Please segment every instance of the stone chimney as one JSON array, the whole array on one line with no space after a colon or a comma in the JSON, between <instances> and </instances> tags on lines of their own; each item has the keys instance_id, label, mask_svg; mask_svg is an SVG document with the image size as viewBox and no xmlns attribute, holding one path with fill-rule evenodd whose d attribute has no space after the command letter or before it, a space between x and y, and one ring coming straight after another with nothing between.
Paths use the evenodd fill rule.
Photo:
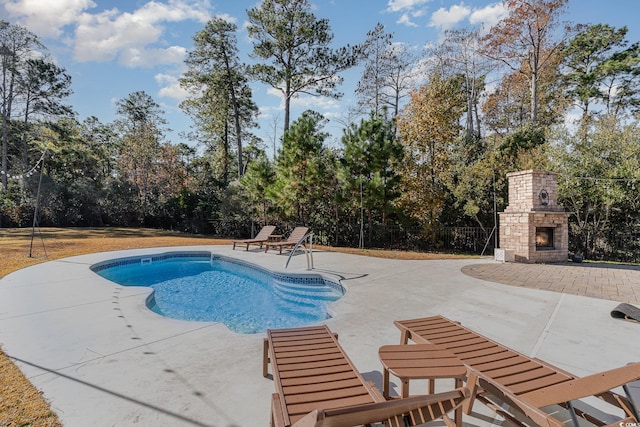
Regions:
<instances>
[{"instance_id":1,"label":"stone chimney","mask_svg":"<svg viewBox=\"0 0 640 427\"><path fill-rule=\"evenodd\" d=\"M563 262L568 261L568 214L562 206L558 205L557 199L558 193L557 174L553 172L536 170L507 173L509 193L509 203L504 212L499 214L499 230L500 248L496 250L496 260L532 263Z\"/></svg>"}]
</instances>

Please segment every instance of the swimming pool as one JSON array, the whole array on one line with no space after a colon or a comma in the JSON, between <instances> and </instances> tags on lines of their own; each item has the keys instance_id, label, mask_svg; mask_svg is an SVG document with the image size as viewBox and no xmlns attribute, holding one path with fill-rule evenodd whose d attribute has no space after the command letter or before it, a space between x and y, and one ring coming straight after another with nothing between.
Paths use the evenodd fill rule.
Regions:
<instances>
[{"instance_id":1,"label":"swimming pool","mask_svg":"<svg viewBox=\"0 0 640 427\"><path fill-rule=\"evenodd\" d=\"M162 254L124 258L105 261L91 266L92 271L109 280L124 286L141 286L150 287L155 291L147 298L147 307L154 312L167 317L193 321L221 322L234 331L240 333L258 333L270 328L282 328L302 326L319 322L330 317L328 305L342 296L345 291L341 285L316 274L292 275L277 273L233 259L205 252L172 252Z\"/></svg>"}]
</instances>

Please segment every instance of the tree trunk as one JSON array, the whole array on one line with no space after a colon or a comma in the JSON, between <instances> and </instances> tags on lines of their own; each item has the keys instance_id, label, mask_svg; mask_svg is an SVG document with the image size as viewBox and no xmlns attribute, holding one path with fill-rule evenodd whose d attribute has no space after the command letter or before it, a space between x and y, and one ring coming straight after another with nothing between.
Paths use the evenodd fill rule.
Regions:
<instances>
[{"instance_id":1,"label":"tree trunk","mask_svg":"<svg viewBox=\"0 0 640 427\"><path fill-rule=\"evenodd\" d=\"M288 79L286 82L284 97L285 106L284 107L285 112L283 132L285 133L289 131L290 115L290 109L291 87L291 83Z\"/></svg>"},{"instance_id":2,"label":"tree trunk","mask_svg":"<svg viewBox=\"0 0 640 427\"><path fill-rule=\"evenodd\" d=\"M7 118L3 113L2 118L2 150L1 171L0 175L2 184L2 190L7 190L8 184L7 174L8 172L8 122Z\"/></svg>"},{"instance_id":3,"label":"tree trunk","mask_svg":"<svg viewBox=\"0 0 640 427\"><path fill-rule=\"evenodd\" d=\"M3 95L2 116L2 174L0 174L2 179L2 189L6 190L8 186L8 155L9 135L10 119L12 111L12 107L14 83L14 76L12 72L9 77L8 88L7 95ZM8 70L4 69L3 72L3 88L7 88L6 74Z\"/></svg>"},{"instance_id":4,"label":"tree trunk","mask_svg":"<svg viewBox=\"0 0 640 427\"><path fill-rule=\"evenodd\" d=\"M538 99L537 92L538 94L538 78L537 73L533 72L531 79L531 122L536 125L537 121Z\"/></svg>"},{"instance_id":5,"label":"tree trunk","mask_svg":"<svg viewBox=\"0 0 640 427\"><path fill-rule=\"evenodd\" d=\"M236 94L232 75L228 57L226 51L223 53L227 75L228 85L234 113L234 120L236 136L237 150L237 156L238 178L241 178L243 174L242 145L242 140L240 120L240 111Z\"/></svg>"},{"instance_id":6,"label":"tree trunk","mask_svg":"<svg viewBox=\"0 0 640 427\"><path fill-rule=\"evenodd\" d=\"M28 96L25 104L25 108L23 120L23 131L21 145L22 143L22 154L23 170L25 171L29 170L29 165L27 129L28 129L30 109L30 96Z\"/></svg>"}]
</instances>

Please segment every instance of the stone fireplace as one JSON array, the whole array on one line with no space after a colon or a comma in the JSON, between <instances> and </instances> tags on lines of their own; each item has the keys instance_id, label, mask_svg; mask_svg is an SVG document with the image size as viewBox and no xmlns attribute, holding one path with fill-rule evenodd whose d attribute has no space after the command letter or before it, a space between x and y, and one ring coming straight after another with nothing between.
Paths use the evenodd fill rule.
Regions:
<instances>
[{"instance_id":1,"label":"stone fireplace","mask_svg":"<svg viewBox=\"0 0 640 427\"><path fill-rule=\"evenodd\" d=\"M566 262L568 258L568 216L563 207L557 204L557 174L549 171L529 170L507 174L509 194L509 203L505 211L499 214L499 235L500 243L495 255L497 260L531 263Z\"/></svg>"}]
</instances>

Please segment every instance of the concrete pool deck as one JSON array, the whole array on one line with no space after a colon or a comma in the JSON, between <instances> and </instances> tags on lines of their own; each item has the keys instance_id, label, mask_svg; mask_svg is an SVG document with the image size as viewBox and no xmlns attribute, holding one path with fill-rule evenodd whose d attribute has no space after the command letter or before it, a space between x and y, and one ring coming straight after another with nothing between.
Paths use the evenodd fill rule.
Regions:
<instances>
[{"instance_id":1,"label":"concrete pool deck","mask_svg":"<svg viewBox=\"0 0 640 427\"><path fill-rule=\"evenodd\" d=\"M288 257L260 251L231 250L231 246L198 246L194 247L144 249L85 255L47 262L12 273L0 280L0 344L36 387L42 391L66 427L83 426L187 426L248 427L268 425L270 397L274 390L273 380L262 377L262 341L266 334L241 335L231 332L222 324L189 322L164 318L149 311L144 305L149 289L119 286L96 275L89 268L92 264L114 258L179 251L203 250L244 260L281 272ZM341 281L348 293L331 307L335 315L325 323L340 336L340 343L364 377L382 387L382 370L377 351L381 345L399 343L400 333L393 325L393 320L442 314L525 354L542 359L581 376L637 361L640 353L640 324L610 318L610 312L619 301L500 284L466 274L461 270L483 270L485 266L498 265L489 259L414 261L380 259L332 252L314 251L315 271ZM466 425L490 425L493 420L480 412L464 419ZM304 254L293 257L287 272L307 272ZM538 281L543 284L548 278L546 270L539 270ZM392 391L399 392L399 382L392 377ZM423 392L419 384L412 386L412 393ZM494 266L492 274L503 274ZM625 281L635 281L633 274Z\"/></svg>"}]
</instances>

